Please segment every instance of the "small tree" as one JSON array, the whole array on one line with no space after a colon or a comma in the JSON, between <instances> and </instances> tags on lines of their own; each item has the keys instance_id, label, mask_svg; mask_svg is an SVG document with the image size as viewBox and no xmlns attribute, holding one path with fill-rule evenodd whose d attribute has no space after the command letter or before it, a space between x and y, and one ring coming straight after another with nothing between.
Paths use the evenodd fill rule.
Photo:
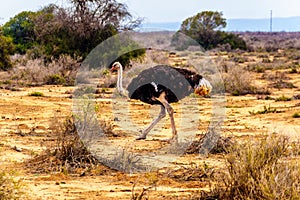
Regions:
<instances>
[{"instance_id":1,"label":"small tree","mask_svg":"<svg viewBox=\"0 0 300 200\"><path fill-rule=\"evenodd\" d=\"M180 30L186 33L195 34L200 31L202 32L205 31L216 31L226 27L226 22L225 18L222 17L222 13L220 12L206 11L202 11L204 12L199 13L192 17L188 18L182 22Z\"/></svg>"},{"instance_id":2,"label":"small tree","mask_svg":"<svg viewBox=\"0 0 300 200\"><path fill-rule=\"evenodd\" d=\"M140 24L140 18L134 19L129 12L125 4L119 3L115 0L66 0L68 7L60 7L54 4L49 5L36 12L22 12L10 20L4 27L4 34L12 38L14 43L17 47L17 52L22 53L29 52L26 50L30 49L30 56L34 58L43 56L46 62L54 58L58 59L62 54L66 54L76 58L80 57L83 59L100 43L123 30L131 30ZM144 51L137 51L124 57L127 64L129 59L142 55Z\"/></svg>"},{"instance_id":3,"label":"small tree","mask_svg":"<svg viewBox=\"0 0 300 200\"><path fill-rule=\"evenodd\" d=\"M14 45L13 47L12 39L8 37L5 37L2 32L1 27L0 30L0 70L7 70L11 68L12 66L12 64L10 58L10 54L12 54L14 50Z\"/></svg>"},{"instance_id":4,"label":"small tree","mask_svg":"<svg viewBox=\"0 0 300 200\"><path fill-rule=\"evenodd\" d=\"M204 11L199 13L192 17L188 18L182 22L181 27L179 31L189 36L195 40L205 49L211 49L216 47L221 44L230 44L232 48L237 48L246 49L246 43L240 38L237 35L231 34L221 31L221 29L226 27L226 19L222 17L222 12Z\"/></svg>"},{"instance_id":5,"label":"small tree","mask_svg":"<svg viewBox=\"0 0 300 200\"><path fill-rule=\"evenodd\" d=\"M182 22L181 26L180 31L181 32L191 37L197 41L203 48L208 49L215 47L219 42L217 31L226 26L226 20L222 17L222 13L218 12L208 11L204 11L200 13L199 13L192 17L188 18Z\"/></svg>"},{"instance_id":6,"label":"small tree","mask_svg":"<svg viewBox=\"0 0 300 200\"><path fill-rule=\"evenodd\" d=\"M27 51L26 50L32 47L35 41L34 26L33 20L35 13L33 12L27 11L23 11L8 21L3 27L3 34L8 37L12 38L16 48L15 47L16 52L23 54Z\"/></svg>"},{"instance_id":7,"label":"small tree","mask_svg":"<svg viewBox=\"0 0 300 200\"><path fill-rule=\"evenodd\" d=\"M46 54L57 57L61 54L67 54L80 56L84 59L89 52L99 44L108 38L118 33L119 31L132 29L140 24L140 19L133 19L127 9L126 5L113 0L69 0L69 7L64 8L55 6L50 6L42 10L41 14L35 18L35 33L40 44L44 45Z\"/></svg>"}]
</instances>

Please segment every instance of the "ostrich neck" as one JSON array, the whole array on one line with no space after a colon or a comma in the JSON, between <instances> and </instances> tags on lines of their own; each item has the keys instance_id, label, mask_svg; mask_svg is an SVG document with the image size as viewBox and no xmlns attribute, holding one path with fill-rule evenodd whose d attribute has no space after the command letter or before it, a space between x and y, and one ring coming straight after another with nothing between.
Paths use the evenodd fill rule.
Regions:
<instances>
[{"instance_id":1,"label":"ostrich neck","mask_svg":"<svg viewBox=\"0 0 300 200\"><path fill-rule=\"evenodd\" d=\"M117 87L117 88L120 93L122 93L123 92L122 79L123 70L121 66L118 71Z\"/></svg>"}]
</instances>

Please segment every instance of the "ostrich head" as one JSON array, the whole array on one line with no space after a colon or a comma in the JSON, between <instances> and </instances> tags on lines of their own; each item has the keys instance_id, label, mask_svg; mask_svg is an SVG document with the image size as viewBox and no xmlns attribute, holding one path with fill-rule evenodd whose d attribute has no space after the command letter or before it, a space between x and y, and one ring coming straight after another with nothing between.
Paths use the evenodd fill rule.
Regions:
<instances>
[{"instance_id":1,"label":"ostrich head","mask_svg":"<svg viewBox=\"0 0 300 200\"><path fill-rule=\"evenodd\" d=\"M212 86L211 86L210 82L203 78L202 77L199 81L198 85L195 85L194 89L194 93L199 95L202 96L208 95L211 91L212 90Z\"/></svg>"},{"instance_id":2,"label":"ostrich head","mask_svg":"<svg viewBox=\"0 0 300 200\"><path fill-rule=\"evenodd\" d=\"M122 66L120 62L114 62L112 66L111 71L117 70L118 71L123 68L122 67Z\"/></svg>"}]
</instances>

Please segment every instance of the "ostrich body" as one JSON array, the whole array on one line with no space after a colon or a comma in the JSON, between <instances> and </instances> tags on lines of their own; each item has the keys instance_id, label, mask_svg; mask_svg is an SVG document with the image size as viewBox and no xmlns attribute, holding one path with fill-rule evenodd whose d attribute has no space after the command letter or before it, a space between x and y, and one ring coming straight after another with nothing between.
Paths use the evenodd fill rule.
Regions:
<instances>
[{"instance_id":1,"label":"ostrich body","mask_svg":"<svg viewBox=\"0 0 300 200\"><path fill-rule=\"evenodd\" d=\"M152 105L157 104L161 106L161 110L158 116L146 129L142 131L141 135L136 138L138 140L146 139L147 135L150 131L160 120L166 116L166 110L170 117L172 129L172 139L177 139L177 132L173 115L174 111L170 104L171 103L177 102L187 96L194 92L194 93L202 96L206 95L210 92L212 88L211 84L200 75L196 73L186 69L177 68L164 65L160 65L147 69L143 71L136 77L130 83L127 88L128 93L128 97L132 99L136 99L141 101ZM110 70L118 70L117 90L122 94L124 94L124 90L122 87L122 73L123 71L122 66L119 62L115 62Z\"/></svg>"}]
</instances>

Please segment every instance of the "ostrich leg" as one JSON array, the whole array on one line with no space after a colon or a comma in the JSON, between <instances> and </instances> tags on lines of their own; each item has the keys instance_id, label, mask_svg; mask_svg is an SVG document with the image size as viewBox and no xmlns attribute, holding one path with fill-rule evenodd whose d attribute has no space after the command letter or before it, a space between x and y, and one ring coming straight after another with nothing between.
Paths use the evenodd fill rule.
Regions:
<instances>
[{"instance_id":1,"label":"ostrich leg","mask_svg":"<svg viewBox=\"0 0 300 200\"><path fill-rule=\"evenodd\" d=\"M171 140L175 139L177 142L177 132L176 128L173 113L174 115L174 111L173 109L166 99L165 97L166 95L164 91L157 99L158 100L163 104L167 111L169 115L171 123L172 131L172 138L169 140Z\"/></svg>"},{"instance_id":2,"label":"ostrich leg","mask_svg":"<svg viewBox=\"0 0 300 200\"><path fill-rule=\"evenodd\" d=\"M138 140L146 139L147 134L148 134L153 127L163 118L167 115L166 114L165 108L162 104L161 106L161 110L157 118L143 131L142 130L142 134L135 139Z\"/></svg>"},{"instance_id":3,"label":"ostrich leg","mask_svg":"<svg viewBox=\"0 0 300 200\"><path fill-rule=\"evenodd\" d=\"M177 140L177 132L176 128L173 113L174 115L174 111L170 104L165 100L165 102L162 102L166 109L169 115L171 123L172 131L172 138L169 140L173 140L173 139Z\"/></svg>"}]
</instances>

